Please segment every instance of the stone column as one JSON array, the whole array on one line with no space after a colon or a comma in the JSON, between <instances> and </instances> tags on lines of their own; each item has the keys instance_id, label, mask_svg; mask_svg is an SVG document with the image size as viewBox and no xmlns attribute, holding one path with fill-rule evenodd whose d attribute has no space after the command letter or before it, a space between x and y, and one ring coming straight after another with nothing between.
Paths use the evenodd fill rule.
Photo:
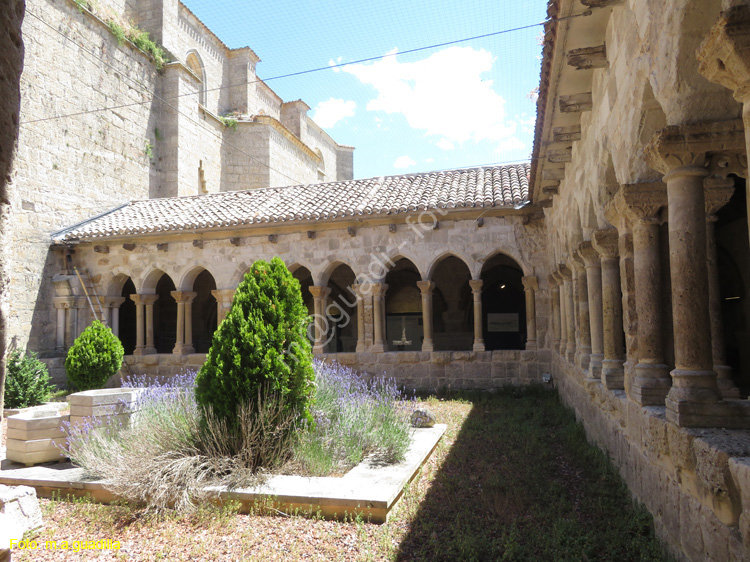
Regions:
<instances>
[{"instance_id":1,"label":"stone column","mask_svg":"<svg viewBox=\"0 0 750 562\"><path fill-rule=\"evenodd\" d=\"M211 292L217 302L217 325L223 321L231 308L235 292L235 289L223 289L221 290L212 290Z\"/></svg>"},{"instance_id":2,"label":"stone column","mask_svg":"<svg viewBox=\"0 0 750 562\"><path fill-rule=\"evenodd\" d=\"M358 284L351 284L350 289L356 298L357 316L357 336L356 353L366 352L365 329L365 324L364 297L362 293L362 285Z\"/></svg>"},{"instance_id":3,"label":"stone column","mask_svg":"<svg viewBox=\"0 0 750 562\"><path fill-rule=\"evenodd\" d=\"M709 312L710 316L713 368L717 375L717 385L723 398L740 398L739 388L733 383L731 367L726 364L726 354L723 321L717 250L715 234L716 213L729 202L734 191L734 179L718 179L704 181L706 208L706 228L708 283Z\"/></svg>"},{"instance_id":4,"label":"stone column","mask_svg":"<svg viewBox=\"0 0 750 562\"><path fill-rule=\"evenodd\" d=\"M558 282L554 275L548 275L548 281L550 289L550 299L552 311L553 339L552 345L553 349L558 349L560 344L560 307Z\"/></svg>"},{"instance_id":5,"label":"stone column","mask_svg":"<svg viewBox=\"0 0 750 562\"><path fill-rule=\"evenodd\" d=\"M158 300L159 296L157 295L143 295L143 300L145 307L145 319L146 317L145 331L146 339L143 354L155 354L157 351L155 347L154 336L154 328L153 311L154 303Z\"/></svg>"},{"instance_id":6,"label":"stone column","mask_svg":"<svg viewBox=\"0 0 750 562\"><path fill-rule=\"evenodd\" d=\"M421 296L422 313L423 321L423 333L422 352L430 352L434 350L433 333L433 305L432 301L433 291L435 287L435 283L431 281L418 281L417 285L420 290ZM474 291L472 286L472 292Z\"/></svg>"},{"instance_id":7,"label":"stone column","mask_svg":"<svg viewBox=\"0 0 750 562\"><path fill-rule=\"evenodd\" d=\"M385 352L384 340L385 336L385 296L388 286L383 282L378 284L372 284L373 306L374 341L372 350L375 352Z\"/></svg>"},{"instance_id":8,"label":"stone column","mask_svg":"<svg viewBox=\"0 0 750 562\"><path fill-rule=\"evenodd\" d=\"M474 332L473 352L484 352L486 348L483 337L483 323L482 300L482 294L483 280L479 279L475 280L473 279L469 281L473 298Z\"/></svg>"},{"instance_id":9,"label":"stone column","mask_svg":"<svg viewBox=\"0 0 750 562\"><path fill-rule=\"evenodd\" d=\"M314 299L314 315L315 337L313 348L313 354L320 354L324 353L328 328L328 320L325 313L325 309L326 301L331 292L330 288L326 286L310 286L309 289Z\"/></svg>"},{"instance_id":10,"label":"stone column","mask_svg":"<svg viewBox=\"0 0 750 562\"><path fill-rule=\"evenodd\" d=\"M592 241L593 247L600 253L602 277L603 343L604 358L602 364L602 382L607 389L614 390L624 388L624 352L622 310L618 254L618 232L614 229L595 230Z\"/></svg>"},{"instance_id":11,"label":"stone column","mask_svg":"<svg viewBox=\"0 0 750 562\"><path fill-rule=\"evenodd\" d=\"M114 335L119 337L119 317L120 307L125 301L125 297L105 297L103 306L107 312L107 316L109 321L109 325Z\"/></svg>"},{"instance_id":12,"label":"stone column","mask_svg":"<svg viewBox=\"0 0 750 562\"><path fill-rule=\"evenodd\" d=\"M535 350L538 348L537 343L536 318L535 292L538 288L538 281L537 277L530 276L521 278L525 293L526 315L527 336L526 347L527 350Z\"/></svg>"},{"instance_id":13,"label":"stone column","mask_svg":"<svg viewBox=\"0 0 750 562\"><path fill-rule=\"evenodd\" d=\"M72 340L66 338L66 334L70 337L71 331L68 326L70 323L68 311L73 307L75 298L70 296L53 297L54 306L57 310L56 323L56 351L63 351L68 347Z\"/></svg>"},{"instance_id":14,"label":"stone column","mask_svg":"<svg viewBox=\"0 0 750 562\"><path fill-rule=\"evenodd\" d=\"M589 377L593 379L601 379L602 369L602 362L604 358L603 349L603 320L602 297L602 277L599 253L594 248L590 241L583 241L579 247L579 252L584 261L587 288L591 349L589 365Z\"/></svg>"},{"instance_id":15,"label":"stone column","mask_svg":"<svg viewBox=\"0 0 750 562\"><path fill-rule=\"evenodd\" d=\"M573 276L577 309L578 325L577 363L584 371L588 371L591 352L590 314L588 300L588 290L587 275L583 258L578 250L573 253Z\"/></svg>"},{"instance_id":16,"label":"stone column","mask_svg":"<svg viewBox=\"0 0 750 562\"><path fill-rule=\"evenodd\" d=\"M565 308L566 328L567 337L564 355L568 362L574 362L576 350L575 337L575 310L573 289L572 282L572 271L564 264L560 264L560 272L563 282L563 291Z\"/></svg>"},{"instance_id":17,"label":"stone column","mask_svg":"<svg viewBox=\"0 0 750 562\"><path fill-rule=\"evenodd\" d=\"M174 354L184 355L194 353L194 349L192 345L192 302L197 295L197 293L190 291L172 291L171 294L177 303L176 343L173 349Z\"/></svg>"},{"instance_id":18,"label":"stone column","mask_svg":"<svg viewBox=\"0 0 750 562\"><path fill-rule=\"evenodd\" d=\"M144 329L144 297L155 295L131 294L130 299L136 304L136 345L133 354L136 355L144 355L145 346Z\"/></svg>"},{"instance_id":19,"label":"stone column","mask_svg":"<svg viewBox=\"0 0 750 562\"><path fill-rule=\"evenodd\" d=\"M669 367L665 363L662 342L663 329L661 295L662 281L660 251L660 209L667 205L666 186L660 182L624 185L622 189L625 205L625 210L632 222L634 258L634 272L637 324L637 355L638 361L635 367L635 375L630 388L630 397L637 403L643 405L662 405L671 386Z\"/></svg>"},{"instance_id":20,"label":"stone column","mask_svg":"<svg viewBox=\"0 0 750 562\"><path fill-rule=\"evenodd\" d=\"M565 292L564 279L558 267L554 274L559 290L560 328L560 341L557 350L562 357L565 357L568 336L567 333L567 301Z\"/></svg>"},{"instance_id":21,"label":"stone column","mask_svg":"<svg viewBox=\"0 0 750 562\"><path fill-rule=\"evenodd\" d=\"M737 154L744 149L744 132L740 123L733 121L672 126L655 133L645 152L650 165L664 174L664 180L667 184L670 260L674 338L675 368L672 372L672 387L666 398L667 419L681 426L710 426L723 425L724 410L713 365L707 255L705 178L712 173L723 175L739 171Z\"/></svg>"},{"instance_id":22,"label":"stone column","mask_svg":"<svg viewBox=\"0 0 750 562\"><path fill-rule=\"evenodd\" d=\"M750 158L750 5L744 4L731 7L723 12L699 48L696 54L699 62L698 71L710 81L721 85L732 91L735 99L743 105L742 120L738 124L744 138L744 149L742 166L747 167L748 158ZM747 196L748 220L750 220L750 181L746 183Z\"/></svg>"}]
</instances>

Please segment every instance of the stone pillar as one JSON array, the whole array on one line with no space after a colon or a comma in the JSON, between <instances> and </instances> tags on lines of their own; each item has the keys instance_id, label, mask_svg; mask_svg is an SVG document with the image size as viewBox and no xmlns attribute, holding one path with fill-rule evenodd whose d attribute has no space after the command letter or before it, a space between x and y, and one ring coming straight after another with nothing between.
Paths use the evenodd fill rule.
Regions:
<instances>
[{"instance_id":1,"label":"stone pillar","mask_svg":"<svg viewBox=\"0 0 750 562\"><path fill-rule=\"evenodd\" d=\"M637 324L637 363L635 367L635 375L630 388L630 397L637 403L643 405L662 405L671 386L669 367L665 363L662 342L663 329L661 295L662 281L660 251L660 209L667 205L666 186L660 182L623 185L622 192L625 204L625 210L632 222L634 259L634 272Z\"/></svg>"},{"instance_id":2,"label":"stone pillar","mask_svg":"<svg viewBox=\"0 0 750 562\"><path fill-rule=\"evenodd\" d=\"M154 303L158 300L159 296L157 295L143 295L143 300L145 307L145 319L146 317L145 331L146 339L143 354L155 354L157 351L155 347L154 336L154 328L153 311Z\"/></svg>"},{"instance_id":3,"label":"stone pillar","mask_svg":"<svg viewBox=\"0 0 750 562\"><path fill-rule=\"evenodd\" d=\"M592 241L593 247L600 253L602 277L603 343L604 358L602 364L602 382L607 389L614 390L624 388L624 350L621 295L618 254L618 232L614 229L595 230Z\"/></svg>"},{"instance_id":4,"label":"stone pillar","mask_svg":"<svg viewBox=\"0 0 750 562\"><path fill-rule=\"evenodd\" d=\"M235 289L223 289L221 290L212 290L211 292L217 302L217 326L223 321L231 308L235 292Z\"/></svg>"},{"instance_id":5,"label":"stone pillar","mask_svg":"<svg viewBox=\"0 0 750 562\"><path fill-rule=\"evenodd\" d=\"M192 302L197 295L197 293L190 291L172 291L171 294L177 303L176 343L173 349L174 354L184 355L194 353L194 349L192 345Z\"/></svg>"},{"instance_id":6,"label":"stone pillar","mask_svg":"<svg viewBox=\"0 0 750 562\"><path fill-rule=\"evenodd\" d=\"M572 271L564 264L560 264L560 272L563 282L563 289L561 293L564 295L566 326L566 335L567 333L566 346L564 351L564 355L568 362L574 362L576 350L575 337L575 310L573 289L572 282Z\"/></svg>"},{"instance_id":7,"label":"stone pillar","mask_svg":"<svg viewBox=\"0 0 750 562\"><path fill-rule=\"evenodd\" d=\"M64 351L72 341L66 338L66 334L69 338L71 332L68 326L70 322L69 317L69 310L73 307L75 298L70 296L53 297L54 306L57 310L56 323L56 351Z\"/></svg>"},{"instance_id":8,"label":"stone pillar","mask_svg":"<svg viewBox=\"0 0 750 562\"><path fill-rule=\"evenodd\" d=\"M525 295L526 313L527 338L526 345L526 350L536 350L538 347L537 342L536 319L535 293L538 288L538 281L537 277L530 276L522 278Z\"/></svg>"},{"instance_id":9,"label":"stone pillar","mask_svg":"<svg viewBox=\"0 0 750 562\"><path fill-rule=\"evenodd\" d=\"M473 279L469 281L473 297L474 333L473 352L484 352L486 348L483 337L483 323L482 300L482 294L483 280L479 279L475 280Z\"/></svg>"},{"instance_id":10,"label":"stone pillar","mask_svg":"<svg viewBox=\"0 0 750 562\"><path fill-rule=\"evenodd\" d=\"M417 285L421 293L421 299L423 323L423 333L422 352L430 352L434 350L433 333L433 304L432 299L435 283L431 281L418 281ZM474 290L472 286L472 292Z\"/></svg>"},{"instance_id":11,"label":"stone pillar","mask_svg":"<svg viewBox=\"0 0 750 562\"><path fill-rule=\"evenodd\" d=\"M744 4L731 7L723 12L699 48L696 53L699 63L698 71L710 81L721 85L732 91L735 99L743 105L742 121L738 123L744 139L744 161L742 165L747 166L747 162L750 157L750 5ZM746 183L747 195L748 220L750 221L750 181Z\"/></svg>"},{"instance_id":12,"label":"stone pillar","mask_svg":"<svg viewBox=\"0 0 750 562\"><path fill-rule=\"evenodd\" d=\"M133 355L145 355L151 353L156 353L156 349L147 349L145 343L145 329L146 325L144 321L144 311L146 307L146 303L150 301L151 319L150 325L151 327L151 348L153 348L153 305L159 297L158 295L146 295L134 294L129 297L135 304L135 350L133 350Z\"/></svg>"},{"instance_id":13,"label":"stone pillar","mask_svg":"<svg viewBox=\"0 0 750 562\"><path fill-rule=\"evenodd\" d=\"M375 352L385 352L384 340L385 336L385 296L388 286L384 283L372 284L373 306L374 341L372 350Z\"/></svg>"},{"instance_id":14,"label":"stone pillar","mask_svg":"<svg viewBox=\"0 0 750 562\"><path fill-rule=\"evenodd\" d=\"M709 313L710 317L713 367L717 375L717 385L723 398L740 398L739 388L733 383L731 367L726 364L726 354L722 310L717 250L715 234L716 213L729 202L734 191L734 181L730 179L725 180L719 179L704 181L706 206L706 219L707 259L709 298Z\"/></svg>"},{"instance_id":15,"label":"stone pillar","mask_svg":"<svg viewBox=\"0 0 750 562\"><path fill-rule=\"evenodd\" d=\"M550 291L550 299L552 311L552 318L553 340L552 345L553 349L558 349L560 344L560 307L558 282L554 275L549 275L548 280Z\"/></svg>"},{"instance_id":16,"label":"stone pillar","mask_svg":"<svg viewBox=\"0 0 750 562\"><path fill-rule=\"evenodd\" d=\"M357 336L356 353L366 352L365 329L365 314L364 297L361 284L352 284L350 288L356 299L357 315Z\"/></svg>"},{"instance_id":17,"label":"stone pillar","mask_svg":"<svg viewBox=\"0 0 750 562\"><path fill-rule=\"evenodd\" d=\"M125 297L119 297L113 296L111 297L104 297L103 302L103 306L108 320L108 324L114 335L119 337L119 315L120 307L125 301Z\"/></svg>"},{"instance_id":18,"label":"stone pillar","mask_svg":"<svg viewBox=\"0 0 750 562\"><path fill-rule=\"evenodd\" d=\"M590 241L583 241L578 248L584 262L587 285L587 291L589 318L591 349L589 365L589 377L593 379L601 379L602 369L602 362L604 358L603 347L603 320L602 297L602 277L599 253L594 248Z\"/></svg>"},{"instance_id":19,"label":"stone pillar","mask_svg":"<svg viewBox=\"0 0 750 562\"><path fill-rule=\"evenodd\" d=\"M588 300L588 290L587 275L584 261L579 251L573 253L573 272L574 290L577 312L578 335L577 356L577 363L584 371L588 371L591 352L590 314Z\"/></svg>"},{"instance_id":20,"label":"stone pillar","mask_svg":"<svg viewBox=\"0 0 750 562\"><path fill-rule=\"evenodd\" d=\"M331 292L330 288L326 286L310 286L309 289L314 299L314 317L315 335L313 349L313 354L322 354L324 351L328 326L328 321L325 312L326 301Z\"/></svg>"},{"instance_id":21,"label":"stone pillar","mask_svg":"<svg viewBox=\"0 0 750 562\"><path fill-rule=\"evenodd\" d=\"M563 357L565 357L568 336L567 333L567 301L565 292L564 279L558 266L558 268L553 275L555 276L559 290L560 328L560 342L557 351Z\"/></svg>"},{"instance_id":22,"label":"stone pillar","mask_svg":"<svg viewBox=\"0 0 750 562\"><path fill-rule=\"evenodd\" d=\"M670 261L674 339L675 368L672 372L672 387L666 398L667 419L681 426L710 426L723 425L722 415L724 411L713 365L707 255L705 178L713 172L723 175L737 171L732 164L737 162L737 152L744 148L744 132L736 121L718 122L667 127L656 133L645 152L650 165L664 174L664 180L667 185Z\"/></svg>"}]
</instances>

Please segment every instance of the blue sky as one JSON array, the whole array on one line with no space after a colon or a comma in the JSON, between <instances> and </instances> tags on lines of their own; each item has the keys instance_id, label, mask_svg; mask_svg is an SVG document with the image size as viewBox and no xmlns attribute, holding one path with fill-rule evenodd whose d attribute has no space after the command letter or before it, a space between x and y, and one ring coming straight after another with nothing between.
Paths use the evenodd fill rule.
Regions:
<instances>
[{"instance_id":1,"label":"blue sky","mask_svg":"<svg viewBox=\"0 0 750 562\"><path fill-rule=\"evenodd\" d=\"M540 23L545 17L546 0L474 0L466 2L427 0L362 2L358 0L313 1L309 0L182 0L230 48L250 46L261 59L256 72L286 101L302 99L312 108L309 114L339 143L355 146L354 177L365 177L474 166L527 159L531 153L535 106L531 93L538 85L541 26L405 54L397 53ZM374 61L285 78L271 79L291 73L388 54L393 55Z\"/></svg>"}]
</instances>

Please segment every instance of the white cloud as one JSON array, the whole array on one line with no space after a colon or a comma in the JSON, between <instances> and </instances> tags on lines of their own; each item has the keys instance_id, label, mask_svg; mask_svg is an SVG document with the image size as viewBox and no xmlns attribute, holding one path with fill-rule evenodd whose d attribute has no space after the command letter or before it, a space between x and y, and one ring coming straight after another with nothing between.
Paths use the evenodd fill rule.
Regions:
<instances>
[{"instance_id":1,"label":"white cloud","mask_svg":"<svg viewBox=\"0 0 750 562\"><path fill-rule=\"evenodd\" d=\"M466 47L453 46L437 52L418 62L400 63L397 56L391 56L369 64L361 64L342 67L342 71L352 74L363 83L373 86L378 95L366 105L369 111L380 111L390 114L403 114L410 126L427 134L441 137L437 145L448 151L448 144L469 141L490 141L496 143L513 135L516 129L515 123L507 121L504 99L493 90L493 81L481 79L483 75L491 70L495 59L490 52Z\"/></svg>"},{"instance_id":2,"label":"white cloud","mask_svg":"<svg viewBox=\"0 0 750 562\"><path fill-rule=\"evenodd\" d=\"M455 146L452 142L445 138L442 138L436 143L438 147L444 150L453 150Z\"/></svg>"},{"instance_id":3,"label":"white cloud","mask_svg":"<svg viewBox=\"0 0 750 562\"><path fill-rule=\"evenodd\" d=\"M501 154L506 152L510 152L516 150L522 150L527 147L521 140L514 136L512 136L507 138L500 141L497 146L497 152Z\"/></svg>"},{"instance_id":4,"label":"white cloud","mask_svg":"<svg viewBox=\"0 0 750 562\"><path fill-rule=\"evenodd\" d=\"M425 161L427 163L432 163L434 162L434 158L430 157L428 158L426 158Z\"/></svg>"},{"instance_id":5,"label":"white cloud","mask_svg":"<svg viewBox=\"0 0 750 562\"><path fill-rule=\"evenodd\" d=\"M331 98L316 105L312 119L322 128L329 128L334 126L344 118L353 116L356 108L356 103L351 100L347 101L340 99Z\"/></svg>"},{"instance_id":6,"label":"white cloud","mask_svg":"<svg viewBox=\"0 0 750 562\"><path fill-rule=\"evenodd\" d=\"M397 169L403 169L408 168L415 165L417 163L412 158L407 155L405 155L397 158L392 166Z\"/></svg>"}]
</instances>

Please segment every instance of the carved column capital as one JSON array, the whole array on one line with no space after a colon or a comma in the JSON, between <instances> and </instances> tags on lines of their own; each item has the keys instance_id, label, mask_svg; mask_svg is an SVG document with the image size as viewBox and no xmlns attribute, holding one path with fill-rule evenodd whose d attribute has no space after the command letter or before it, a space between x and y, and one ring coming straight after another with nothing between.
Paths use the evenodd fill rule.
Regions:
<instances>
[{"instance_id":1,"label":"carved column capital","mask_svg":"<svg viewBox=\"0 0 750 562\"><path fill-rule=\"evenodd\" d=\"M384 297L388 289L388 285L384 283L376 283L371 285L372 293L373 297Z\"/></svg>"},{"instance_id":2,"label":"carved column capital","mask_svg":"<svg viewBox=\"0 0 750 562\"><path fill-rule=\"evenodd\" d=\"M53 298L54 307L58 309L68 309L75 307L76 296L57 296Z\"/></svg>"},{"instance_id":3,"label":"carved column capital","mask_svg":"<svg viewBox=\"0 0 750 562\"><path fill-rule=\"evenodd\" d=\"M715 214L730 201L735 189L733 178L707 178L704 182L706 216L715 218Z\"/></svg>"},{"instance_id":4,"label":"carved column capital","mask_svg":"<svg viewBox=\"0 0 750 562\"><path fill-rule=\"evenodd\" d=\"M714 175L725 177L730 173L739 173L744 175L747 165L744 125L741 119L725 121L674 126L669 126L655 133L651 140L644 150L647 162L654 169L666 175L680 168L693 168L697 170L704 170L705 175Z\"/></svg>"},{"instance_id":5,"label":"carved column capital","mask_svg":"<svg viewBox=\"0 0 750 562\"><path fill-rule=\"evenodd\" d=\"M426 295L431 295L435 287L435 283L431 281L417 281L417 285L420 290L421 294Z\"/></svg>"},{"instance_id":6,"label":"carved column capital","mask_svg":"<svg viewBox=\"0 0 750 562\"><path fill-rule=\"evenodd\" d=\"M696 52L699 63L698 71L711 82L719 84L733 91L735 99L742 103L750 99L750 5L742 5L733 7L722 13Z\"/></svg>"},{"instance_id":7,"label":"carved column capital","mask_svg":"<svg viewBox=\"0 0 750 562\"><path fill-rule=\"evenodd\" d=\"M469 280L469 284L473 294L481 294L481 292L483 285L483 280L479 279L471 279L473 280Z\"/></svg>"},{"instance_id":8,"label":"carved column capital","mask_svg":"<svg viewBox=\"0 0 750 562\"><path fill-rule=\"evenodd\" d=\"M119 296L105 296L101 297L103 306L106 308L118 308L126 301L125 297Z\"/></svg>"},{"instance_id":9,"label":"carved column capital","mask_svg":"<svg viewBox=\"0 0 750 562\"><path fill-rule=\"evenodd\" d=\"M561 280L570 280L572 277L572 272L570 268L565 264L559 264L558 271L561 278Z\"/></svg>"},{"instance_id":10,"label":"carved column capital","mask_svg":"<svg viewBox=\"0 0 750 562\"><path fill-rule=\"evenodd\" d=\"M194 300L198 293L191 291L171 291L170 293L177 303L190 303Z\"/></svg>"},{"instance_id":11,"label":"carved column capital","mask_svg":"<svg viewBox=\"0 0 750 562\"><path fill-rule=\"evenodd\" d=\"M529 276L525 277L522 277L522 283L525 291L534 291L538 290L538 278L534 276Z\"/></svg>"},{"instance_id":12,"label":"carved column capital","mask_svg":"<svg viewBox=\"0 0 750 562\"><path fill-rule=\"evenodd\" d=\"M309 287L309 290L313 297L314 298L326 298L331 294L331 289L327 286L316 286L314 285Z\"/></svg>"},{"instance_id":13,"label":"carved column capital","mask_svg":"<svg viewBox=\"0 0 750 562\"><path fill-rule=\"evenodd\" d=\"M617 258L619 254L618 241L619 235L617 229L601 229L593 232L592 244L601 257L606 258Z\"/></svg>"},{"instance_id":14,"label":"carved column capital","mask_svg":"<svg viewBox=\"0 0 750 562\"><path fill-rule=\"evenodd\" d=\"M578 252L583 260L585 267L600 267L600 254L593 246L592 241L582 241L579 246Z\"/></svg>"},{"instance_id":15,"label":"carved column capital","mask_svg":"<svg viewBox=\"0 0 750 562\"><path fill-rule=\"evenodd\" d=\"M131 294L130 299L137 305L142 305L153 304L159 299L159 295L151 294Z\"/></svg>"},{"instance_id":16,"label":"carved column capital","mask_svg":"<svg viewBox=\"0 0 750 562\"><path fill-rule=\"evenodd\" d=\"M622 185L616 197L622 201L622 208L624 213L630 220L635 222L639 221L658 222L660 210L667 205L667 192L666 185L662 182L642 182L644 183L628 184Z\"/></svg>"},{"instance_id":17,"label":"carved column capital","mask_svg":"<svg viewBox=\"0 0 750 562\"><path fill-rule=\"evenodd\" d=\"M556 273L552 273L548 275L548 282L550 286L551 289L553 290L557 289L559 282L555 274Z\"/></svg>"}]
</instances>

